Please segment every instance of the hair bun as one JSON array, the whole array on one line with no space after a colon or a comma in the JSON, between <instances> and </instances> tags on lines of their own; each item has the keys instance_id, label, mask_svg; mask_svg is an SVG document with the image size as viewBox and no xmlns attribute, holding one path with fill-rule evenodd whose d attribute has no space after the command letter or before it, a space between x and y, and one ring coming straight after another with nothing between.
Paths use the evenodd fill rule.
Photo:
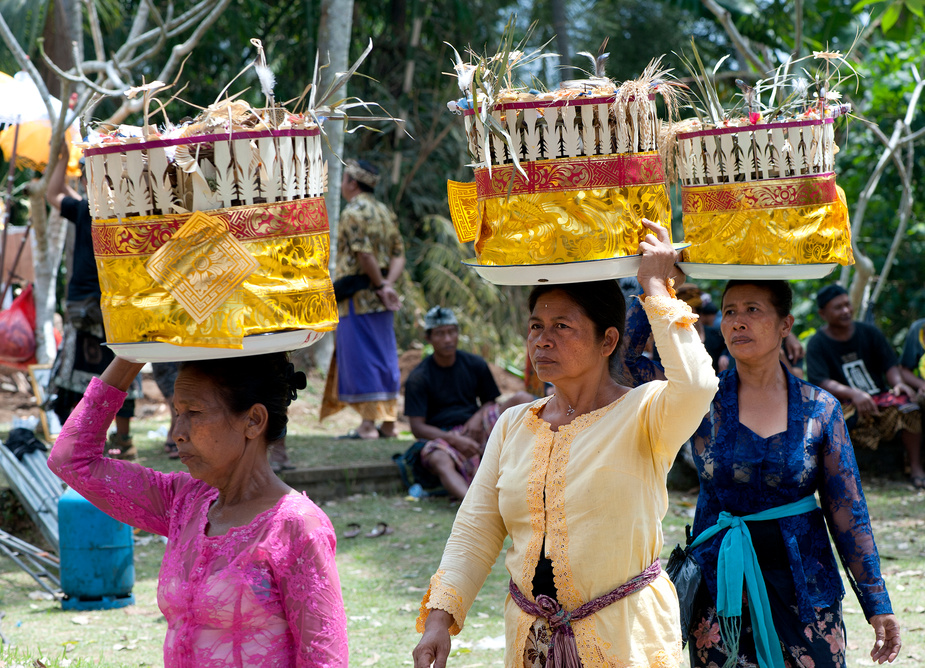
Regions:
<instances>
[{"instance_id":1,"label":"hair bun","mask_svg":"<svg viewBox=\"0 0 925 668\"><path fill-rule=\"evenodd\" d=\"M290 405L297 397L297 391L307 388L307 378L304 372L300 371L296 371L292 363L288 363L284 372L284 377L288 387L286 405Z\"/></svg>"}]
</instances>

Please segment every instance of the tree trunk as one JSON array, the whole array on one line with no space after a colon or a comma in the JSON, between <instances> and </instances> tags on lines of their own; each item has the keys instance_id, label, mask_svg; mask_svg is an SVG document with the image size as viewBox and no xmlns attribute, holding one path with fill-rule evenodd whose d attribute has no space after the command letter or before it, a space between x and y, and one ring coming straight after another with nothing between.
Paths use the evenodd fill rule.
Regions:
<instances>
[{"instance_id":1,"label":"tree trunk","mask_svg":"<svg viewBox=\"0 0 925 668\"><path fill-rule=\"evenodd\" d=\"M56 285L62 250L67 230L66 223L57 211L53 210L50 217L45 199L45 189L41 181L34 180L28 186L34 242L33 251L35 280L34 289L36 316L36 359L41 364L53 362L56 351L56 345L53 329L53 318L56 307Z\"/></svg>"},{"instance_id":2,"label":"tree trunk","mask_svg":"<svg viewBox=\"0 0 925 668\"><path fill-rule=\"evenodd\" d=\"M553 27L556 33L556 47L559 54L560 65L564 68L569 68L571 65L571 50L568 29L568 23L566 11L565 0L551 0L551 8ZM565 69L563 78L568 79L575 78L574 72L570 69Z\"/></svg>"},{"instance_id":3,"label":"tree trunk","mask_svg":"<svg viewBox=\"0 0 925 668\"><path fill-rule=\"evenodd\" d=\"M45 198L47 180L32 180L27 188L30 204L30 216L33 226L34 296L36 312L36 358L39 363L51 363L56 354L53 320L57 304L57 280L67 228L66 223L55 210L49 213ZM46 53L59 68L67 70L75 66L73 43L77 42L77 54L82 57L82 17L78 0L56 0L51 5L46 21L44 34ZM61 96L61 83L56 74L41 61L37 61L37 65L50 94L57 97ZM66 114L68 100L62 100Z\"/></svg>"},{"instance_id":4,"label":"tree trunk","mask_svg":"<svg viewBox=\"0 0 925 668\"><path fill-rule=\"evenodd\" d=\"M349 66L348 62L352 28L353 0L322 0L318 36L318 50L322 63L330 62L330 66L322 70L320 90L324 92L337 73L346 71ZM341 159L344 145L344 128L341 122L327 122L323 128L328 141L323 144L324 157L328 166L328 189L325 197L330 227L330 269L333 275L337 251L337 224L340 212L341 182L343 172ZM326 373L333 353L334 336L326 336L316 345L315 360L319 369ZM345 98L348 94L345 85L338 93L337 98Z\"/></svg>"},{"instance_id":5,"label":"tree trunk","mask_svg":"<svg viewBox=\"0 0 925 668\"><path fill-rule=\"evenodd\" d=\"M82 32L81 27L82 17L78 0L55 0L50 5L44 31L44 47L47 55L57 66L64 70L68 70L75 66L73 45L76 41L78 52L82 56ZM52 96L60 97L61 82L55 73L45 65L44 61L37 58L36 62L45 83ZM67 105L66 100L61 101Z\"/></svg>"}]
</instances>

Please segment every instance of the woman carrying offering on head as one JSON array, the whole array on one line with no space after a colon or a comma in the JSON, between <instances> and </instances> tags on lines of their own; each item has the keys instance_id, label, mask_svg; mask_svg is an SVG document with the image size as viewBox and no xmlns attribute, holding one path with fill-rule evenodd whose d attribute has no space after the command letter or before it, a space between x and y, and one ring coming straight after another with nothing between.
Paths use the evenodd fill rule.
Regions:
<instances>
[{"instance_id":1,"label":"woman carrying offering on head","mask_svg":"<svg viewBox=\"0 0 925 668\"><path fill-rule=\"evenodd\" d=\"M616 281L535 287L530 296L528 351L539 378L554 384L554 395L504 411L492 433L478 472L459 510L439 568L424 599L417 627L424 635L414 651L415 668L444 665L450 649L450 634L458 633L508 534L513 542L506 555L511 595L505 602L506 666L679 666L681 651L676 593L658 564L662 543L661 521L667 509L666 476L677 452L702 419L717 386L710 360L692 325L695 319L687 305L671 296L669 278L677 258L663 227L647 223L652 233L640 244L641 262L638 278L645 292L645 305L664 364L667 381L654 381L631 390L612 379L611 369L618 367L626 304Z\"/></svg>"},{"instance_id":2,"label":"woman carrying offering on head","mask_svg":"<svg viewBox=\"0 0 925 668\"><path fill-rule=\"evenodd\" d=\"M159 576L158 605L169 623L164 648L165 666L204 666L246 665L338 668L348 666L346 620L335 561L336 536L328 518L309 498L291 489L274 474L267 459L267 445L285 434L288 404L305 385L305 375L294 371L284 352L259 356L182 363L172 399L177 422L171 434L190 473L161 473L130 462L107 459L104 450L106 432L125 396L125 391L143 366L116 357L100 378L92 381L83 399L65 424L48 461L50 468L72 487L113 518L169 538Z\"/></svg>"},{"instance_id":3,"label":"woman carrying offering on head","mask_svg":"<svg viewBox=\"0 0 925 668\"><path fill-rule=\"evenodd\" d=\"M736 367L721 374L719 390L709 413L693 439L693 453L701 481L694 525L694 556L703 570L704 582L694 604L689 642L692 667L744 666L770 668L789 666L844 667L846 642L840 602L844 591L825 527L831 534L848 577L876 637L870 656L879 663L895 659L901 646L900 632L879 567L879 560L855 458L838 401L832 395L789 374L781 363L779 351L792 326L790 286L784 281L729 281L723 294L721 330Z\"/></svg>"}]
</instances>

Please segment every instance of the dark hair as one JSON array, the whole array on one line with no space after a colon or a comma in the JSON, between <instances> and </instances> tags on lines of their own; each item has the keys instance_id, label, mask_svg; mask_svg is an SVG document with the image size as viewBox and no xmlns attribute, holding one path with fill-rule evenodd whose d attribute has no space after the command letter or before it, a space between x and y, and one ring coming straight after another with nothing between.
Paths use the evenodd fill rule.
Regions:
<instances>
[{"instance_id":1,"label":"dark hair","mask_svg":"<svg viewBox=\"0 0 925 668\"><path fill-rule=\"evenodd\" d=\"M375 176L379 176L379 169L375 165L368 161L360 159L362 160L357 160L357 165L363 170ZM375 187L366 183L354 179L361 191L368 193L372 193L375 191Z\"/></svg>"},{"instance_id":2,"label":"dark hair","mask_svg":"<svg viewBox=\"0 0 925 668\"><path fill-rule=\"evenodd\" d=\"M725 297L728 291L732 288L744 286L753 286L767 291L772 305L780 318L784 318L791 314L793 295L792 290L788 282L784 280L761 280L735 279L727 282L722 295L721 304L724 303Z\"/></svg>"},{"instance_id":3,"label":"dark hair","mask_svg":"<svg viewBox=\"0 0 925 668\"><path fill-rule=\"evenodd\" d=\"M540 285L533 288L529 296L528 303L531 314L541 296L556 291L562 291L576 304L593 323L596 335L601 339L608 328L615 327L619 334L619 342L610 357L611 373L615 371L624 336L626 315L626 303L618 282L614 280L581 283Z\"/></svg>"},{"instance_id":4,"label":"dark hair","mask_svg":"<svg viewBox=\"0 0 925 668\"><path fill-rule=\"evenodd\" d=\"M828 303L839 296L848 294L847 290L839 284L835 283L826 286L819 290L816 297L817 307L820 311L824 309Z\"/></svg>"},{"instance_id":5,"label":"dark hair","mask_svg":"<svg viewBox=\"0 0 925 668\"><path fill-rule=\"evenodd\" d=\"M305 374L294 370L286 352L222 359L185 361L180 364L180 371L191 370L209 379L230 412L237 415L243 413L256 404L263 404L268 410L267 441L272 442L285 436L288 419L287 406L296 398L297 390L306 388L307 383Z\"/></svg>"}]
</instances>

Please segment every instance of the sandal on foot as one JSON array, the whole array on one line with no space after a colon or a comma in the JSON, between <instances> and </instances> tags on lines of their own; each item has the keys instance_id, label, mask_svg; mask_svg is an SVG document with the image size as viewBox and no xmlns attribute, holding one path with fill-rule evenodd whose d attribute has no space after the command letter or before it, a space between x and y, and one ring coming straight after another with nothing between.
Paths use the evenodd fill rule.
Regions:
<instances>
[{"instance_id":1,"label":"sandal on foot","mask_svg":"<svg viewBox=\"0 0 925 668\"><path fill-rule=\"evenodd\" d=\"M925 476L911 476L911 482L912 486L916 489L925 489Z\"/></svg>"},{"instance_id":2,"label":"sandal on foot","mask_svg":"<svg viewBox=\"0 0 925 668\"><path fill-rule=\"evenodd\" d=\"M365 534L365 538L376 538L384 535L388 535L393 533L393 529L385 522L378 522L375 528L369 532Z\"/></svg>"},{"instance_id":3,"label":"sandal on foot","mask_svg":"<svg viewBox=\"0 0 925 668\"><path fill-rule=\"evenodd\" d=\"M109 436L107 443L107 453L109 457L122 460L134 460L137 455L137 450L133 443L132 437L114 433Z\"/></svg>"},{"instance_id":4,"label":"sandal on foot","mask_svg":"<svg viewBox=\"0 0 925 668\"><path fill-rule=\"evenodd\" d=\"M358 431L354 429L344 434L337 437L337 440L375 440L379 436L373 437L365 437L361 435Z\"/></svg>"},{"instance_id":5,"label":"sandal on foot","mask_svg":"<svg viewBox=\"0 0 925 668\"><path fill-rule=\"evenodd\" d=\"M349 538L354 538L358 536L361 531L361 526L357 523L349 523L347 526L347 530L341 536L346 539Z\"/></svg>"}]
</instances>

